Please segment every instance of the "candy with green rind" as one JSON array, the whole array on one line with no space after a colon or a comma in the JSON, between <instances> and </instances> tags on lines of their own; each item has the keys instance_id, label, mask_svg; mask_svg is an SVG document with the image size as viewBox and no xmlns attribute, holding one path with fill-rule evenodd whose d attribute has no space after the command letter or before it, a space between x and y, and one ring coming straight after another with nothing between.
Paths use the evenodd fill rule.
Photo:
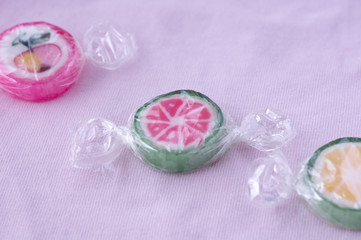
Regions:
<instances>
[{"instance_id":1,"label":"candy with green rind","mask_svg":"<svg viewBox=\"0 0 361 240\"><path fill-rule=\"evenodd\" d=\"M125 147L130 147L138 158L152 167L169 172L185 172L194 170L204 165L212 163L219 158L234 144L238 142L245 142L261 151L268 151L279 149L294 137L293 131L288 118L276 111L269 109L265 111L249 114L244 119L241 126L236 126L229 116L225 117L220 107L204 94L191 90L178 90L153 98L137 110L131 119L130 126L117 126L113 123L104 119L91 119L78 125L74 135L71 161L74 167L105 171L111 169L115 170L113 164L118 158Z\"/></svg>"},{"instance_id":2,"label":"candy with green rind","mask_svg":"<svg viewBox=\"0 0 361 240\"><path fill-rule=\"evenodd\" d=\"M226 135L225 120L221 109L210 99L201 93L190 90L179 90L167 94L161 95L151 100L138 109L134 117L133 127L136 151L143 161L161 170L172 172L181 172L193 170L212 160L221 150L225 143L224 138Z\"/></svg>"},{"instance_id":3,"label":"candy with green rind","mask_svg":"<svg viewBox=\"0 0 361 240\"><path fill-rule=\"evenodd\" d=\"M355 169L354 173L358 174L358 178L354 178L346 175L352 172L353 167L349 164L361 164L361 138L340 138L329 143L318 149L309 160L303 175L302 181L314 196L310 197L306 195L305 198L307 203L314 212L322 218L332 223L342 227L353 229L361 229L361 219L360 196L361 192L359 192L361 184L361 168ZM328 190L333 190L334 192L329 193Z\"/></svg>"}]
</instances>

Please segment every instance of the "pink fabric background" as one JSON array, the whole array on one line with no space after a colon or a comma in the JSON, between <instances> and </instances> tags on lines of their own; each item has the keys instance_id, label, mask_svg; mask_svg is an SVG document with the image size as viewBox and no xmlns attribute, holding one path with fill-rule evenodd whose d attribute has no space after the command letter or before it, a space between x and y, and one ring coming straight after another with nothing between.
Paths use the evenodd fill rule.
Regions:
<instances>
[{"instance_id":1,"label":"pink fabric background","mask_svg":"<svg viewBox=\"0 0 361 240\"><path fill-rule=\"evenodd\" d=\"M138 59L134 63L116 71L105 71L87 63L79 81L62 97L49 102L35 103L20 101L0 92L0 239L309 239L360 239L360 233L337 228L315 217L296 196L273 208L263 208L250 202L245 194L249 168L253 159L263 155L244 144L238 145L216 164L190 174L168 174L156 171L140 162L129 150L121 157L117 176L114 180L89 171L72 169L69 161L71 130L78 121L94 117L103 117L123 125L134 110L152 97L176 89L193 89L208 95L239 123L247 113L267 106L280 109L289 115L298 131L298 137L285 149L293 171L297 171L310 154L320 146L338 137L361 136L361 1L300 1L244 1L238 0L148 1L84 0L42 1L38 0L26 1L0 0L0 30L25 21L44 20L60 26L69 31L80 41L87 28L100 19L108 20L133 33L140 47Z\"/></svg>"}]
</instances>

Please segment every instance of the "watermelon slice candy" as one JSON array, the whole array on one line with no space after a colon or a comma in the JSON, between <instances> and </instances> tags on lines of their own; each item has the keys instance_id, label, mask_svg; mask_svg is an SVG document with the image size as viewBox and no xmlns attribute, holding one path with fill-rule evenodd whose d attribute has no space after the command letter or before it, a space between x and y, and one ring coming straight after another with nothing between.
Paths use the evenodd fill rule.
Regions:
<instances>
[{"instance_id":1,"label":"watermelon slice candy","mask_svg":"<svg viewBox=\"0 0 361 240\"><path fill-rule=\"evenodd\" d=\"M133 130L136 148L137 152L145 162L161 170L172 172L178 172L189 171L197 168L212 159L222 148L222 140L226 135L227 131L223 114L219 107L211 100L203 94L189 90L181 90L159 96L148 102L135 113L133 124Z\"/></svg>"},{"instance_id":2,"label":"watermelon slice candy","mask_svg":"<svg viewBox=\"0 0 361 240\"><path fill-rule=\"evenodd\" d=\"M115 153L121 148L112 144L121 142L131 147L136 156L149 165L159 170L170 172L185 172L194 170L202 166L212 163L225 153L233 143L244 141L265 152L272 148L278 148L291 139L289 120L269 109L262 113L248 115L244 121L243 127L237 127L229 117L225 117L220 107L204 94L191 90L179 90L155 97L139 108L131 119L130 128L124 127L118 127L106 120L96 119L81 124L75 135L74 146L72 157L73 164L78 167L85 166L92 166L92 162L111 162L116 160L113 156L119 156ZM95 153L89 149L96 149ZM256 123L251 124L252 120Z\"/></svg>"}]
</instances>

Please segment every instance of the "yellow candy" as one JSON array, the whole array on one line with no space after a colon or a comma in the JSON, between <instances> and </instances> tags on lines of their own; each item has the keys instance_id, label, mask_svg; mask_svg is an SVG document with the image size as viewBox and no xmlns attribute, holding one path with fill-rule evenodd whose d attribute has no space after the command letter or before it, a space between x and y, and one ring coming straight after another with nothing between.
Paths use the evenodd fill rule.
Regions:
<instances>
[{"instance_id":1,"label":"yellow candy","mask_svg":"<svg viewBox=\"0 0 361 240\"><path fill-rule=\"evenodd\" d=\"M315 174L315 183L319 186L321 186L319 190L323 193L328 192L328 195L333 197L335 202L343 199L348 201L351 203L361 203L361 146L351 143L343 143L335 146L332 150L325 153L320 157L323 159L323 165L318 174Z\"/></svg>"},{"instance_id":2,"label":"yellow candy","mask_svg":"<svg viewBox=\"0 0 361 240\"><path fill-rule=\"evenodd\" d=\"M35 53L29 51L20 55L15 59L16 63L17 66L30 72L37 72L40 70L41 66L41 62L39 56Z\"/></svg>"}]
</instances>

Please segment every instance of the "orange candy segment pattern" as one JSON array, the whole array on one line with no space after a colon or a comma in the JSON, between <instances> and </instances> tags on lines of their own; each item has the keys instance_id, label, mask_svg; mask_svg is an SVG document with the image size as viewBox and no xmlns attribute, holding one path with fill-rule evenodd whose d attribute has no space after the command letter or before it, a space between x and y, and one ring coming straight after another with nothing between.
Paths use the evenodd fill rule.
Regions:
<instances>
[{"instance_id":1,"label":"orange candy segment pattern","mask_svg":"<svg viewBox=\"0 0 361 240\"><path fill-rule=\"evenodd\" d=\"M353 144L349 144L349 145L337 148L326 154L324 156L325 159L323 164L320 176L323 183L323 190L333 194L337 199L341 198L355 203L361 201L361 147Z\"/></svg>"}]
</instances>

